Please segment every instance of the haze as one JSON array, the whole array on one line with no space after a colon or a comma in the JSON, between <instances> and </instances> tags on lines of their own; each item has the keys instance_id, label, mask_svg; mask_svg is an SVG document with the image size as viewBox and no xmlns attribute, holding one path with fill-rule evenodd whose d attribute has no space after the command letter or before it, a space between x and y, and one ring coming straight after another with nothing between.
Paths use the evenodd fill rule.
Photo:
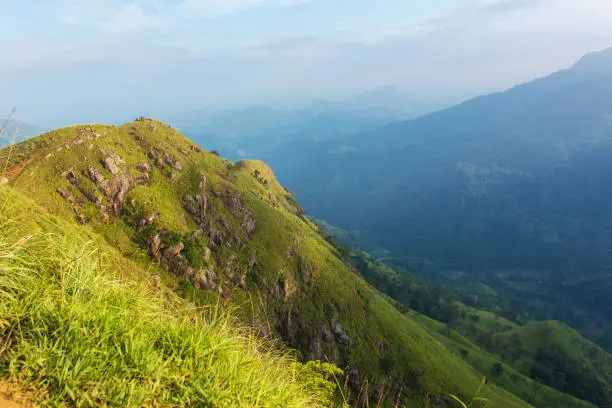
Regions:
<instances>
[{"instance_id":1,"label":"haze","mask_svg":"<svg viewBox=\"0 0 612 408\"><path fill-rule=\"evenodd\" d=\"M23 1L0 1L0 112L8 112L17 105L20 119L48 128L78 122L123 122L142 114L166 120L201 109L252 105L301 103L315 99L340 99L358 93L392 85L422 105L445 106L476 95L498 90L569 66L586 53L612 45L612 3L606 0L514 0L492 1L442 0L416 2L403 0L355 1L323 0L185 0Z\"/></svg>"}]
</instances>

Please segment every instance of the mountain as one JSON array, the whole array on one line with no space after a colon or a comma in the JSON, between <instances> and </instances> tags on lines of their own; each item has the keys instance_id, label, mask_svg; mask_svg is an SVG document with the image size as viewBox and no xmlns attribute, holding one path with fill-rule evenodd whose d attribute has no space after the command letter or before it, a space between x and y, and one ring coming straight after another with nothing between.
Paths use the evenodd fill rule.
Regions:
<instances>
[{"instance_id":1,"label":"mountain","mask_svg":"<svg viewBox=\"0 0 612 408\"><path fill-rule=\"evenodd\" d=\"M304 140L310 142L321 140L328 140L376 128L414 115L404 110L405 103L403 94L393 90L380 90L369 94L361 94L342 102L335 102L322 100L314 101L307 106L295 108L283 108L256 106L240 109L211 112L204 112L175 120L174 123L193 140L204 143L213 150L219 151L232 160L237 160L247 157L265 159L274 151L287 143Z\"/></svg>"},{"instance_id":2,"label":"mountain","mask_svg":"<svg viewBox=\"0 0 612 408\"><path fill-rule=\"evenodd\" d=\"M208 402L214 406L309 406L304 395L319 399L340 384L344 398L354 405L381 402L386 406L423 407L428 399L437 406L452 406L450 393L468 401L480 388L482 373L439 341L434 330L421 324L419 314L402 313L397 303L368 284L339 249L330 243L298 207L296 198L278 183L271 169L260 161L244 161L233 163L201 148L170 127L152 119L142 118L122 126L82 125L55 130L0 151L0 162L6 163L2 203L14 203L1 212L3 227L0 234L2 278L0 282L1 309L0 334L5 350L0 357L0 380L15 379L54 403L86 404L92 401L113 406L142 405L159 397L172 406ZM480 393L495 407L525 407L529 404L491 382ZM586 407L593 406L540 384L532 384L551 406ZM259 342L267 340L304 363L293 375L275 351L263 352ZM216 323L215 316L224 308L232 309L237 323ZM334 381L329 375L338 369L319 365L318 360L336 364L347 375ZM224 328L229 326L250 326L249 336ZM211 312L213 317L197 317L198 310ZM274 399L264 399L277 389ZM269 376L275 369L281 378Z\"/></svg>"},{"instance_id":3,"label":"mountain","mask_svg":"<svg viewBox=\"0 0 612 408\"><path fill-rule=\"evenodd\" d=\"M10 144L22 141L35 136L42 134L44 129L28 124L9 119L0 120L0 125L3 129L0 132L0 148L4 147Z\"/></svg>"},{"instance_id":4,"label":"mountain","mask_svg":"<svg viewBox=\"0 0 612 408\"><path fill-rule=\"evenodd\" d=\"M302 143L275 153L268 161L282 174L281 180L297 194L308 212L335 225L354 232L363 247L430 279L459 286L478 282L487 284L526 315L539 319L561 319L604 347L612 348L612 306L607 295L612 288L612 211L608 204L612 196L612 55L611 49L587 55L573 67L499 93L477 98L457 106L416 119L392 124L375 130L330 141Z\"/></svg>"}]
</instances>

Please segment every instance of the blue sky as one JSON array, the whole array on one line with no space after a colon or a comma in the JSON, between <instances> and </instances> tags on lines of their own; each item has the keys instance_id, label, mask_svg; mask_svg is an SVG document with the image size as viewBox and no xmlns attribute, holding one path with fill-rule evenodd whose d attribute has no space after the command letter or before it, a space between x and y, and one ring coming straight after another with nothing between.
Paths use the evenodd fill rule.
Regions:
<instances>
[{"instance_id":1,"label":"blue sky","mask_svg":"<svg viewBox=\"0 0 612 408\"><path fill-rule=\"evenodd\" d=\"M339 0L0 0L0 113L17 105L20 118L44 126L93 121L118 122L142 114L166 118L212 106L231 106L322 98L340 99L348 95L385 86L395 86L422 103L450 103L482 93L499 90L570 65L587 52L612 46L612 1L603 0Z\"/></svg>"}]
</instances>

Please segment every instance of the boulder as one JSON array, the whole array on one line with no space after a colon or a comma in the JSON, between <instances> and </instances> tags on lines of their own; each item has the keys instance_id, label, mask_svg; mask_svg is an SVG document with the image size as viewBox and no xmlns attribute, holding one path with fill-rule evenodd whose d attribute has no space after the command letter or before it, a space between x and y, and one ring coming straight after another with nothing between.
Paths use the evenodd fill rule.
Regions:
<instances>
[{"instance_id":1,"label":"boulder","mask_svg":"<svg viewBox=\"0 0 612 408\"><path fill-rule=\"evenodd\" d=\"M102 163L107 170L113 175L117 175L120 171L118 166L113 157L107 157L102 160Z\"/></svg>"}]
</instances>

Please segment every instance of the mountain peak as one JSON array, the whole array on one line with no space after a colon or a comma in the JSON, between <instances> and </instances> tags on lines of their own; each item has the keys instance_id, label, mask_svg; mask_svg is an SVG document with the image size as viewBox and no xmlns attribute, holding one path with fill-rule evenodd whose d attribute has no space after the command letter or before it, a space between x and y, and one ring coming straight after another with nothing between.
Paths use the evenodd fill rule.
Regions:
<instances>
[{"instance_id":1,"label":"mountain peak","mask_svg":"<svg viewBox=\"0 0 612 408\"><path fill-rule=\"evenodd\" d=\"M587 54L578 61L572 68L573 71L580 70L578 71L594 74L602 74L607 76L612 74L612 47L600 51L592 52Z\"/></svg>"}]
</instances>

